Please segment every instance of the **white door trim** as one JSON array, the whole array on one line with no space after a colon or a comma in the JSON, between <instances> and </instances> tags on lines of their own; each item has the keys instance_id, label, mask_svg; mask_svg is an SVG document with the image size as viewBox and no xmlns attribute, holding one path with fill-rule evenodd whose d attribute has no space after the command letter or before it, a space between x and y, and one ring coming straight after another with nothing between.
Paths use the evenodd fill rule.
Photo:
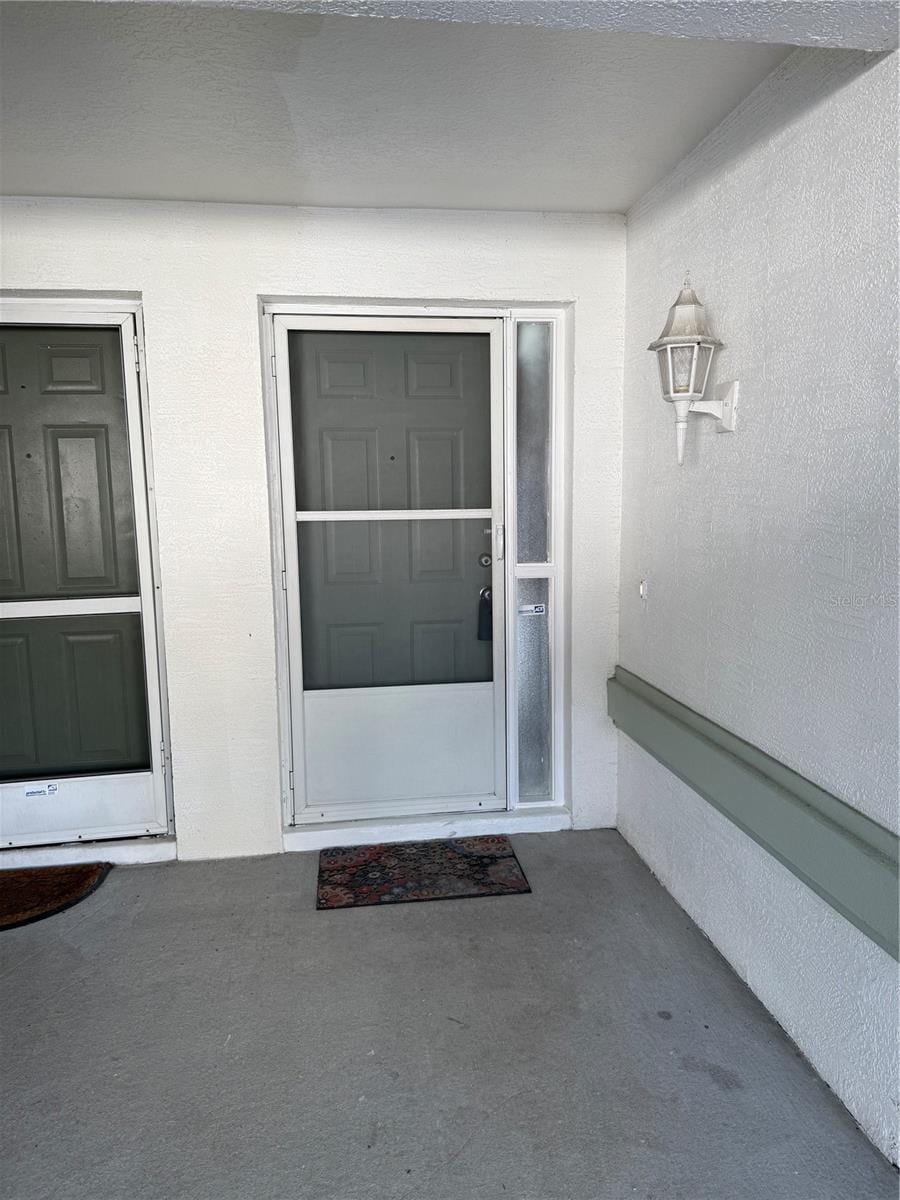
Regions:
<instances>
[{"instance_id":1,"label":"white door trim","mask_svg":"<svg viewBox=\"0 0 900 1200\"><path fill-rule=\"evenodd\" d=\"M0 295L0 324L36 325L109 326L120 330L135 521L135 532L140 592L139 596L81 601L45 601L3 602L3 617L48 615L50 607L61 615L77 610L82 612L143 611L143 637L151 761L150 772L128 773L147 776L152 806L152 820L80 829L46 830L39 835L1 836L0 846L46 845L79 840L168 835L174 829L171 777L168 761L169 738L155 508L153 490L141 301L67 296L18 296L6 293ZM114 775L65 777L73 790L105 789ZM23 782L0 784L0 798L5 789L23 787Z\"/></svg>"},{"instance_id":2,"label":"white door trim","mask_svg":"<svg viewBox=\"0 0 900 1200\"><path fill-rule=\"evenodd\" d=\"M448 813L431 816L400 816L391 820L348 820L327 825L306 825L284 830L283 839L284 851L309 852L336 846L368 845L386 842L402 842L491 835L563 831L572 828L571 812L562 804L540 806L532 805L506 811Z\"/></svg>"}]
</instances>

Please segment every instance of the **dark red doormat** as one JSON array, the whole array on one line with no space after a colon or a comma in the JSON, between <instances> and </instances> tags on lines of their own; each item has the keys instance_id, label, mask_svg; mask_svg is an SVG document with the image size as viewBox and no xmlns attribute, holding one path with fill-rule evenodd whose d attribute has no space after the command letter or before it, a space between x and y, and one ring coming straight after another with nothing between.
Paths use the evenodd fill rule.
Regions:
<instances>
[{"instance_id":1,"label":"dark red doormat","mask_svg":"<svg viewBox=\"0 0 900 1200\"><path fill-rule=\"evenodd\" d=\"M111 868L110 864L95 863L18 869L0 869L0 930L12 928L48 917L80 902L99 887Z\"/></svg>"},{"instance_id":2,"label":"dark red doormat","mask_svg":"<svg viewBox=\"0 0 900 1200\"><path fill-rule=\"evenodd\" d=\"M529 893L531 889L507 836L483 836L479 837L326 849L320 852L316 909L329 909L370 905Z\"/></svg>"}]
</instances>

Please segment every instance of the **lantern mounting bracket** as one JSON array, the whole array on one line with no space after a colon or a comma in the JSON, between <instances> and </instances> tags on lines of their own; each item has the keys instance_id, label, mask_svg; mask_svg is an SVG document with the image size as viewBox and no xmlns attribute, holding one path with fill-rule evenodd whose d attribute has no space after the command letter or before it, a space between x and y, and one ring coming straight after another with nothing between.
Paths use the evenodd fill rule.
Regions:
<instances>
[{"instance_id":1,"label":"lantern mounting bracket","mask_svg":"<svg viewBox=\"0 0 900 1200\"><path fill-rule=\"evenodd\" d=\"M705 414L714 416L718 422L717 432L733 432L736 424L736 413L739 397L739 381L729 381L716 386L714 399L692 401L690 406L689 413Z\"/></svg>"}]
</instances>

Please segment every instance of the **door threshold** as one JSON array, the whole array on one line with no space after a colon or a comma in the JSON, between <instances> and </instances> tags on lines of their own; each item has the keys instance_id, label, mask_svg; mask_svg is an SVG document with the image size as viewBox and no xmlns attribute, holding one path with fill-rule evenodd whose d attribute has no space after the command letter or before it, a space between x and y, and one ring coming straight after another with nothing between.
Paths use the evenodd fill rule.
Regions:
<instances>
[{"instance_id":1,"label":"door threshold","mask_svg":"<svg viewBox=\"0 0 900 1200\"><path fill-rule=\"evenodd\" d=\"M572 815L567 808L556 805L535 805L513 811L478 813L441 814L427 817L417 816L336 822L332 824L289 828L283 832L284 851L313 851L336 846L370 845L386 842L399 842L488 835L561 831L572 829Z\"/></svg>"},{"instance_id":2,"label":"door threshold","mask_svg":"<svg viewBox=\"0 0 900 1200\"><path fill-rule=\"evenodd\" d=\"M173 861L178 857L175 837L148 837L150 838L113 839L40 846L11 848L0 850L0 869L28 868L94 862L106 862L118 865L152 864Z\"/></svg>"}]
</instances>

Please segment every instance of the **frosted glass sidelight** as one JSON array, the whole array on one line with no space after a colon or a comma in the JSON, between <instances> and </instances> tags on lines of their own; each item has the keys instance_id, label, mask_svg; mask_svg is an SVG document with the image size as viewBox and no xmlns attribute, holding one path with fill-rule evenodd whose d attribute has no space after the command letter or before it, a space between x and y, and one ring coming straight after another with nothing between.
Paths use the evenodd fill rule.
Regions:
<instances>
[{"instance_id":1,"label":"frosted glass sidelight","mask_svg":"<svg viewBox=\"0 0 900 1200\"><path fill-rule=\"evenodd\" d=\"M520 322L517 326L517 426L516 443L517 465L517 513L518 561L522 563L549 561L550 478L550 427L552 368L552 325L547 322Z\"/></svg>"},{"instance_id":2,"label":"frosted glass sidelight","mask_svg":"<svg viewBox=\"0 0 900 1200\"><path fill-rule=\"evenodd\" d=\"M549 581L545 579L520 579L517 586L517 679L519 796L527 801L551 799L552 714L549 636Z\"/></svg>"},{"instance_id":3,"label":"frosted glass sidelight","mask_svg":"<svg viewBox=\"0 0 900 1200\"><path fill-rule=\"evenodd\" d=\"M491 586L490 529L482 518L462 520L364 521L317 521L298 524L298 537L304 690L484 682L493 679L492 628L485 592Z\"/></svg>"}]
</instances>

